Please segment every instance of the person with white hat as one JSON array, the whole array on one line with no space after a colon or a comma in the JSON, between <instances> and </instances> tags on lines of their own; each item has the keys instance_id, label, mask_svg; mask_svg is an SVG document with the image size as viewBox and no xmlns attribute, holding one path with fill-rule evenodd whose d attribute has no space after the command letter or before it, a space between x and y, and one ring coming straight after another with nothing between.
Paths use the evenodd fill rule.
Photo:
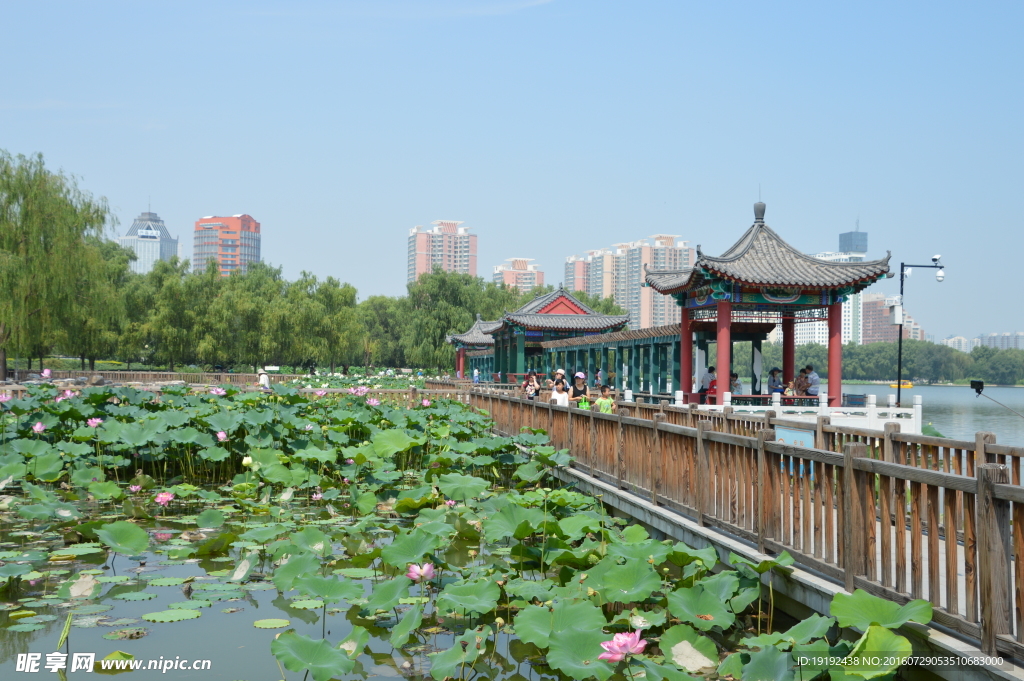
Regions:
<instances>
[{"instance_id":1,"label":"person with white hat","mask_svg":"<svg viewBox=\"0 0 1024 681\"><path fill-rule=\"evenodd\" d=\"M569 385L565 378L565 369L557 369L555 372L554 378L548 380L548 388L554 390L555 384L560 383L562 384L564 392L568 393Z\"/></svg>"},{"instance_id":2,"label":"person with white hat","mask_svg":"<svg viewBox=\"0 0 1024 681\"><path fill-rule=\"evenodd\" d=\"M258 383L259 387L263 390L270 390L271 386L269 376L264 368L260 368L258 372Z\"/></svg>"}]
</instances>

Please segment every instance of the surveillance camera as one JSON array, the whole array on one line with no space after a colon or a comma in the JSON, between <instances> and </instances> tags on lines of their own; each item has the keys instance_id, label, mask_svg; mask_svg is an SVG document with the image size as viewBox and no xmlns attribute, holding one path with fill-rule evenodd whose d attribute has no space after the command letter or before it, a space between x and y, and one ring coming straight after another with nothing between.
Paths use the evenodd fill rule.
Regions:
<instances>
[{"instance_id":1,"label":"surveillance camera","mask_svg":"<svg viewBox=\"0 0 1024 681\"><path fill-rule=\"evenodd\" d=\"M942 282L944 280L945 276L943 268L936 271L936 279L938 282Z\"/></svg>"},{"instance_id":2,"label":"surveillance camera","mask_svg":"<svg viewBox=\"0 0 1024 681\"><path fill-rule=\"evenodd\" d=\"M941 255L935 255L932 257L932 261L935 263L936 263L941 259Z\"/></svg>"}]
</instances>

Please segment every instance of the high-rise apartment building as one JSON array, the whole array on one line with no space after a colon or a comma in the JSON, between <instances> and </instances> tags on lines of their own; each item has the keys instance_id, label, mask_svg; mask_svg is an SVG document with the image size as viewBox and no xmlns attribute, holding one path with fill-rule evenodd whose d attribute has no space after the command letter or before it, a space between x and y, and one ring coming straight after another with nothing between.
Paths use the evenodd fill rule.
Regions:
<instances>
[{"instance_id":1,"label":"high-rise apartment building","mask_svg":"<svg viewBox=\"0 0 1024 681\"><path fill-rule=\"evenodd\" d=\"M260 262L261 258L261 225L247 214L238 214L229 217L207 216L200 219L195 224L192 267L194 271L204 271L209 260L213 259L222 276L227 276L236 270L245 271L250 263Z\"/></svg>"},{"instance_id":2,"label":"high-rise apartment building","mask_svg":"<svg viewBox=\"0 0 1024 681\"><path fill-rule=\"evenodd\" d=\"M178 239L172 238L163 221L155 212L144 212L137 217L124 235L118 239L121 246L131 249L136 255L137 259L130 264L131 271L140 274L144 274L152 270L156 262L160 260L169 260L178 255Z\"/></svg>"},{"instance_id":3,"label":"high-rise apartment building","mask_svg":"<svg viewBox=\"0 0 1024 681\"><path fill-rule=\"evenodd\" d=\"M972 348L970 340L962 336L952 336L941 340L940 344L944 345L965 353L969 353Z\"/></svg>"},{"instance_id":4,"label":"high-rise apartment building","mask_svg":"<svg viewBox=\"0 0 1024 681\"><path fill-rule=\"evenodd\" d=\"M887 300L887 295L879 293L862 293L862 345L877 342L896 342L899 337L899 325L893 323L891 300ZM925 333L921 326L903 308L903 339L908 340L925 340Z\"/></svg>"},{"instance_id":5,"label":"high-rise apartment building","mask_svg":"<svg viewBox=\"0 0 1024 681\"><path fill-rule=\"evenodd\" d=\"M676 323L681 320L681 310L673 298L657 294L650 288L643 285L645 278L645 266L650 269L680 269L689 266L695 259L695 251L675 235L658 234L638 241L615 244L609 248L590 251L584 256L571 256L566 259L565 274L566 289L583 291L602 298L613 297L616 303L630 314L629 328L637 329Z\"/></svg>"},{"instance_id":6,"label":"high-rise apartment building","mask_svg":"<svg viewBox=\"0 0 1024 681\"><path fill-rule=\"evenodd\" d=\"M493 280L495 284L505 284L510 287L514 287L523 293L529 293L536 287L544 285L544 273L540 270L538 265L530 264L533 259L519 258L510 258L504 263L494 267Z\"/></svg>"},{"instance_id":7,"label":"high-rise apartment building","mask_svg":"<svg viewBox=\"0 0 1024 681\"><path fill-rule=\"evenodd\" d=\"M462 226L462 221L437 220L431 223L433 229L415 225L409 232L408 248L407 281L415 282L421 274L432 272L434 268L439 268L443 271L477 275L477 235L468 233L470 228Z\"/></svg>"},{"instance_id":8,"label":"high-rise apartment building","mask_svg":"<svg viewBox=\"0 0 1024 681\"><path fill-rule=\"evenodd\" d=\"M982 334L978 337L979 341L978 345L1000 349L1024 349L1024 332L1005 332L999 333Z\"/></svg>"}]
</instances>

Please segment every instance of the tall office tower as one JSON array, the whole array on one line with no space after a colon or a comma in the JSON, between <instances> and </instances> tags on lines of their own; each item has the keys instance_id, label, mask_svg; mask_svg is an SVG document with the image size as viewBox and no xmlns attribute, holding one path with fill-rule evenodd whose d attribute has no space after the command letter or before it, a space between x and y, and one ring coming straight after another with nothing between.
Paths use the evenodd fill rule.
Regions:
<instances>
[{"instance_id":1,"label":"tall office tower","mask_svg":"<svg viewBox=\"0 0 1024 681\"><path fill-rule=\"evenodd\" d=\"M658 234L642 240L615 244L609 248L589 251L586 256L570 256L566 261L566 287L572 290L582 290L602 298L612 297L616 303L630 314L629 328L636 329L678 323L681 319L681 310L672 298L655 294L652 289L643 285L645 278L645 266L651 269L677 269L689 266L695 259L695 251L675 235Z\"/></svg>"},{"instance_id":2,"label":"tall office tower","mask_svg":"<svg viewBox=\"0 0 1024 681\"><path fill-rule=\"evenodd\" d=\"M818 259L833 262L860 262L865 260L868 244L868 233L855 231L839 234L840 251L836 252L822 252L812 256ZM863 301L861 292L848 296L842 307L842 343L863 344ZM826 320L801 323L795 325L794 341L796 345L815 343L822 345L828 345L828 324Z\"/></svg>"},{"instance_id":3,"label":"tall office tower","mask_svg":"<svg viewBox=\"0 0 1024 681\"><path fill-rule=\"evenodd\" d=\"M121 246L131 249L138 258L130 264L131 271L140 274L144 274L152 270L157 260L169 260L178 254L178 239L172 238L163 221L155 212L144 212L137 217L124 235L118 239Z\"/></svg>"},{"instance_id":4,"label":"tall office tower","mask_svg":"<svg viewBox=\"0 0 1024 681\"><path fill-rule=\"evenodd\" d=\"M259 262L261 258L260 252L261 228L260 224L247 214L239 214L228 217L206 216L195 222L192 271L205 271L209 260L214 259L222 277L227 276L236 270L245 271L251 263Z\"/></svg>"},{"instance_id":5,"label":"tall office tower","mask_svg":"<svg viewBox=\"0 0 1024 681\"><path fill-rule=\"evenodd\" d=\"M493 280L495 284L505 284L510 287L515 287L522 293L529 293L536 287L544 285L544 273L539 269L539 265L530 264L533 259L519 258L510 258L504 263L494 267Z\"/></svg>"},{"instance_id":6,"label":"tall office tower","mask_svg":"<svg viewBox=\"0 0 1024 681\"><path fill-rule=\"evenodd\" d=\"M457 221L438 220L431 223L432 229L421 226L415 226L409 231L407 277L407 282L415 282L421 274L432 272L434 268L439 268L443 271L477 275L477 235L469 233L469 227L462 227L463 222Z\"/></svg>"}]
</instances>

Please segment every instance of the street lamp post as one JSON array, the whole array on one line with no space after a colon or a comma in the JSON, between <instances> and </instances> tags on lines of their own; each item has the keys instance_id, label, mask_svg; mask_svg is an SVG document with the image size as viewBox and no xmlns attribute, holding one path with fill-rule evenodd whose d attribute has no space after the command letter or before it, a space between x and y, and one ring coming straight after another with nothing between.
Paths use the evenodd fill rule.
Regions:
<instances>
[{"instance_id":1,"label":"street lamp post","mask_svg":"<svg viewBox=\"0 0 1024 681\"><path fill-rule=\"evenodd\" d=\"M937 282L941 282L945 279L944 267L940 261L942 256L936 255L932 257L932 264L928 265L909 265L901 262L900 267L900 320L898 338L897 402L897 406L901 407L902 375L902 355L904 323L903 296L904 292L904 283L906 276L906 270L913 267L937 269L936 278Z\"/></svg>"}]
</instances>

